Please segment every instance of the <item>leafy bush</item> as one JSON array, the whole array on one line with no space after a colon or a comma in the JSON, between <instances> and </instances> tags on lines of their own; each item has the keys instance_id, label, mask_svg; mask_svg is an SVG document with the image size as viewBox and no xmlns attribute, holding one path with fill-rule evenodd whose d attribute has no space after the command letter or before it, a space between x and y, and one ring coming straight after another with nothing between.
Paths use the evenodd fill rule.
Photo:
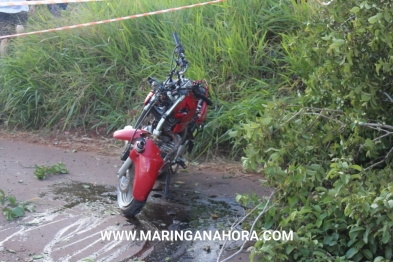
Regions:
<instances>
[{"instance_id":1,"label":"leafy bush","mask_svg":"<svg viewBox=\"0 0 393 262\"><path fill-rule=\"evenodd\" d=\"M315 17L304 20L304 28L295 34L284 35L283 48L288 52L285 75L292 79L296 89L291 100L278 99L260 104L260 114L247 119L229 132L238 145L246 145L243 162L246 167L264 172L266 185L277 188L274 205L258 223L259 231L270 229L293 230L296 238L291 242L260 241L255 244L253 255L262 254L262 260L287 261L391 261L393 242L391 237L393 233L393 176L391 161L393 120L390 112L392 88L390 84L391 72L391 56L393 33L389 30L392 17L391 2L374 0L361 2L336 0L327 7L320 7Z\"/></svg>"}]
</instances>

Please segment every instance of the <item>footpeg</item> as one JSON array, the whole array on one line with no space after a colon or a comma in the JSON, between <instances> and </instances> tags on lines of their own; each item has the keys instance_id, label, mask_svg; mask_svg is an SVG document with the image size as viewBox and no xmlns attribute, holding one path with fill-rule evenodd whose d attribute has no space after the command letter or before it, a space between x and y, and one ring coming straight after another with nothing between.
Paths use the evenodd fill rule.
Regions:
<instances>
[{"instance_id":1,"label":"footpeg","mask_svg":"<svg viewBox=\"0 0 393 262\"><path fill-rule=\"evenodd\" d=\"M188 168L187 167L187 165L185 163L185 159L184 158L180 158L175 162L178 164L184 169Z\"/></svg>"}]
</instances>

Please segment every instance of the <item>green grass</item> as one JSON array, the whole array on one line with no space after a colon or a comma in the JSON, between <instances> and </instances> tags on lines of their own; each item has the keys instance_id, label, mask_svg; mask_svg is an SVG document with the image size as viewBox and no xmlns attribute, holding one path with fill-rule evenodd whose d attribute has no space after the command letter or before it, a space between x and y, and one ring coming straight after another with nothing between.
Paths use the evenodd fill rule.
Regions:
<instances>
[{"instance_id":1,"label":"green grass","mask_svg":"<svg viewBox=\"0 0 393 262\"><path fill-rule=\"evenodd\" d=\"M310 10L304 5L297 5L292 1L228 0L222 3L118 22L19 38L11 42L11 55L0 63L0 117L6 125L14 127L70 129L76 127L90 128L104 125L109 133L134 119L126 114L132 110L139 110L149 88L145 80L149 75L164 79L169 69L170 57L174 47L172 33L177 32L186 50L186 55L191 65L187 76L192 79L206 79L217 91L221 107L220 111L209 113L209 121L201 140L210 142L200 144L198 152L212 153L222 143L226 143L225 131L254 111L255 106L268 99L281 87L287 85L291 77L285 75L285 50L281 44L282 35L293 32L302 26ZM53 19L44 6L39 7L36 15L30 18L27 30L38 30L126 16L197 3L198 1L181 0L171 1L136 1L121 0L70 5L61 19ZM243 110L251 104L250 110Z\"/></svg>"}]
</instances>

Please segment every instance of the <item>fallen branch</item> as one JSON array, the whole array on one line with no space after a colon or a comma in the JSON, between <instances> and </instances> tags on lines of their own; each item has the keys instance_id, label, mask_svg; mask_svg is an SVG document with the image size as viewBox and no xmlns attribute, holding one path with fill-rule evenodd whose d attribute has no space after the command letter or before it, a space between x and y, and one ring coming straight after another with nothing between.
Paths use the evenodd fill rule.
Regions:
<instances>
[{"instance_id":1,"label":"fallen branch","mask_svg":"<svg viewBox=\"0 0 393 262\"><path fill-rule=\"evenodd\" d=\"M393 126L384 124L376 123L369 123L359 122L358 124L361 126L363 126L376 130L380 132L385 132L385 134L381 135L380 136L375 138L372 141L382 140L381 139L388 136L393 135L393 132L386 130L385 129L393 130ZM381 160L371 165L364 169L364 170L368 170L376 166L385 162L393 151L393 146L385 156L381 158ZM365 146L363 145L359 148L361 149Z\"/></svg>"},{"instance_id":2,"label":"fallen branch","mask_svg":"<svg viewBox=\"0 0 393 262\"><path fill-rule=\"evenodd\" d=\"M273 191L269 197L262 211L257 217L254 221L250 230L250 234L252 234L254 228L257 222L263 214L264 214L271 208L275 205L276 204L274 204L269 207L268 206L272 197L278 191ZM239 250L230 256L221 261L220 260L220 258L225 248L226 244L228 241L228 239L226 239L221 249L216 262L225 262L239 254L243 249L245 245L248 241L246 239L243 243ZM231 232L242 222L252 213L257 209L259 205L255 206L250 212L239 221L234 223L231 228L230 231Z\"/></svg>"},{"instance_id":3,"label":"fallen branch","mask_svg":"<svg viewBox=\"0 0 393 262\"><path fill-rule=\"evenodd\" d=\"M345 123L339 120L334 118L336 116L343 113L343 111L341 110L337 110L324 108L304 107L299 110L299 111L295 113L287 120L281 124L280 123L280 127L273 131L272 134L273 134L286 124L291 121L295 118L300 115L317 115L317 116L314 120L309 127L310 128L314 125L317 120L321 117L334 121L340 124L341 124L341 128L345 127ZM329 113L331 113L329 115L323 114L324 112Z\"/></svg>"}]
</instances>

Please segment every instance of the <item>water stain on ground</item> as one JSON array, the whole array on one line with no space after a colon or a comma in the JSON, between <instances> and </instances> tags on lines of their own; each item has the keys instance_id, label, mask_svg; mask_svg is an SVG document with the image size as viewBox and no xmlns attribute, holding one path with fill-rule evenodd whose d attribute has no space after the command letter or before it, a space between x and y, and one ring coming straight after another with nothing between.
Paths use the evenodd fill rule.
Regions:
<instances>
[{"instance_id":1,"label":"water stain on ground","mask_svg":"<svg viewBox=\"0 0 393 262\"><path fill-rule=\"evenodd\" d=\"M165 230L170 232L173 231L183 231L195 235L195 231L204 232L214 232L218 230L228 230L243 210L238 204L227 199L213 198L215 199L202 197L199 193L192 192L184 193L184 190L172 190L170 199L165 199L162 193L154 193L147 203L141 214L134 218L127 218L127 223L122 224L122 228L131 228L135 231L144 231L145 233ZM132 261L136 258L142 259L147 262L150 261L163 261L170 259L170 261L216 261L217 255L222 243L221 241L146 241L140 251L121 261ZM118 214L118 210L114 209L116 199L114 187L101 186L85 183L72 182L72 183L54 185L51 192L54 196L53 199L64 199L67 203L62 208L71 208L82 205L90 209L92 213L96 213L113 215Z\"/></svg>"}]
</instances>

